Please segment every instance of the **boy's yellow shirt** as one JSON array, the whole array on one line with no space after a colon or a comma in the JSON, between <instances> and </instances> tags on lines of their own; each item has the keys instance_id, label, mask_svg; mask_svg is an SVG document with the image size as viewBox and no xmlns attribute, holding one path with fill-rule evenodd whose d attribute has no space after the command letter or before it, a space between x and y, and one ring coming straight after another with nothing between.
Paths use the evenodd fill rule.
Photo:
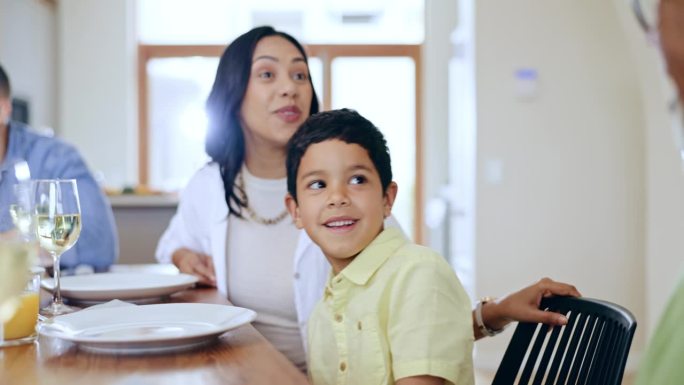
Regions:
<instances>
[{"instance_id":1,"label":"boy's yellow shirt","mask_svg":"<svg viewBox=\"0 0 684 385\"><path fill-rule=\"evenodd\" d=\"M682 275L675 291L671 297L668 304L648 345L646 352L641 361L636 382L637 385L649 385L653 384L664 385L674 385L681 384L684 380L684 366L681 361L684 356L684 333L681 329L682 320L684 320L684 275Z\"/></svg>"},{"instance_id":2,"label":"boy's yellow shirt","mask_svg":"<svg viewBox=\"0 0 684 385\"><path fill-rule=\"evenodd\" d=\"M449 383L470 385L474 383L472 356L473 332L470 300L449 264L435 251L410 243L398 228L388 228L380 234L344 269L335 277L331 276L327 283L323 299L318 303L310 318L308 335L309 375L314 385L341 384L393 384L398 379L411 376L428 375L444 378Z\"/></svg>"}]
</instances>

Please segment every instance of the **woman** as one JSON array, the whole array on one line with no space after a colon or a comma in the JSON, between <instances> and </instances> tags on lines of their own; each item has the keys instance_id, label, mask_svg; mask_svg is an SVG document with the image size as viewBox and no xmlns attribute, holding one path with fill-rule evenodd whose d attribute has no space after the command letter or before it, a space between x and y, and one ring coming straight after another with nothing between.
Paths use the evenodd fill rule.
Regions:
<instances>
[{"instance_id":1,"label":"woman","mask_svg":"<svg viewBox=\"0 0 684 385\"><path fill-rule=\"evenodd\" d=\"M286 144L299 125L311 114L318 112L318 103L309 74L307 57L302 47L293 37L269 27L258 27L242 35L229 45L221 58L213 87L207 102L210 124L205 148L213 161L197 172L182 193L177 213L159 242L156 257L161 262L173 262L181 272L197 275L202 283L216 286L233 304L253 309L259 314L254 326L298 367L305 368L304 338L309 314L322 292L330 268L318 247L288 219L284 203L286 191ZM489 329L501 329L512 320L546 321L555 324L564 323L562 316L540 312L536 308L543 294L579 295L574 287L545 279L500 301L491 301L482 307L481 318L488 328L478 327L474 316L475 338L488 334Z\"/></svg>"}]
</instances>

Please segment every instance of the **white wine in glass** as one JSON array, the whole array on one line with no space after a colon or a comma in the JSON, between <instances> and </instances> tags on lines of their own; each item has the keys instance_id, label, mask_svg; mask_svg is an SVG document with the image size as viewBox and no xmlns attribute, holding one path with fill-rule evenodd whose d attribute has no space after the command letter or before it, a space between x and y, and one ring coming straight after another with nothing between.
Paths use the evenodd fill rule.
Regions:
<instances>
[{"instance_id":1,"label":"white wine in glass","mask_svg":"<svg viewBox=\"0 0 684 385\"><path fill-rule=\"evenodd\" d=\"M55 215L53 218L48 215L36 215L37 229L37 234L40 246L50 253L55 253L60 255L72 247L78 239L81 229L81 218L80 214L69 214L65 215Z\"/></svg>"},{"instance_id":2,"label":"white wine in glass","mask_svg":"<svg viewBox=\"0 0 684 385\"><path fill-rule=\"evenodd\" d=\"M70 179L68 180L34 180L33 190L35 195L34 206L36 233L40 246L52 256L54 273L53 301L49 306L41 310L41 314L46 317L51 317L72 312L77 310L64 304L61 296L60 283L60 256L75 244L80 234L81 228L81 213L76 180Z\"/></svg>"}]
</instances>

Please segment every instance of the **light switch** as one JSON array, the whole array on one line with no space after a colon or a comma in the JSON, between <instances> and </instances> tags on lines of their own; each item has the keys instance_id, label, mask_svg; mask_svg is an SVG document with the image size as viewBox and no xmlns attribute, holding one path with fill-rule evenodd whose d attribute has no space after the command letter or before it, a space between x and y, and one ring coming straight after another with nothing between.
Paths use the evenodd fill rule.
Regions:
<instances>
[{"instance_id":1,"label":"light switch","mask_svg":"<svg viewBox=\"0 0 684 385\"><path fill-rule=\"evenodd\" d=\"M521 68L515 71L515 93L518 99L523 100L531 100L537 98L539 91L539 80L538 71L533 68Z\"/></svg>"},{"instance_id":2,"label":"light switch","mask_svg":"<svg viewBox=\"0 0 684 385\"><path fill-rule=\"evenodd\" d=\"M496 159L488 159L485 163L485 179L489 184L497 185L501 183L503 179L503 160L494 158Z\"/></svg>"}]
</instances>

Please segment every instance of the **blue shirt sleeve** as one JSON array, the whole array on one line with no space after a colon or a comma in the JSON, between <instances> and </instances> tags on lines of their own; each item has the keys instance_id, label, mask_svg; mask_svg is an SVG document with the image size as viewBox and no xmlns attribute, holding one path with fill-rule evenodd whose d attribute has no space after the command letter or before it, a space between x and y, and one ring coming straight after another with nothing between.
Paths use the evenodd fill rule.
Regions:
<instances>
[{"instance_id":1,"label":"blue shirt sleeve","mask_svg":"<svg viewBox=\"0 0 684 385\"><path fill-rule=\"evenodd\" d=\"M29 164L33 179L53 178L58 179L76 179L81 209L82 230L79 239L73 247L62 255L60 265L68 269L84 264L92 266L96 271L106 270L116 260L118 253L118 242L112 209L108 201L78 152L73 146L53 138L42 138L32 149Z\"/></svg>"}]
</instances>

